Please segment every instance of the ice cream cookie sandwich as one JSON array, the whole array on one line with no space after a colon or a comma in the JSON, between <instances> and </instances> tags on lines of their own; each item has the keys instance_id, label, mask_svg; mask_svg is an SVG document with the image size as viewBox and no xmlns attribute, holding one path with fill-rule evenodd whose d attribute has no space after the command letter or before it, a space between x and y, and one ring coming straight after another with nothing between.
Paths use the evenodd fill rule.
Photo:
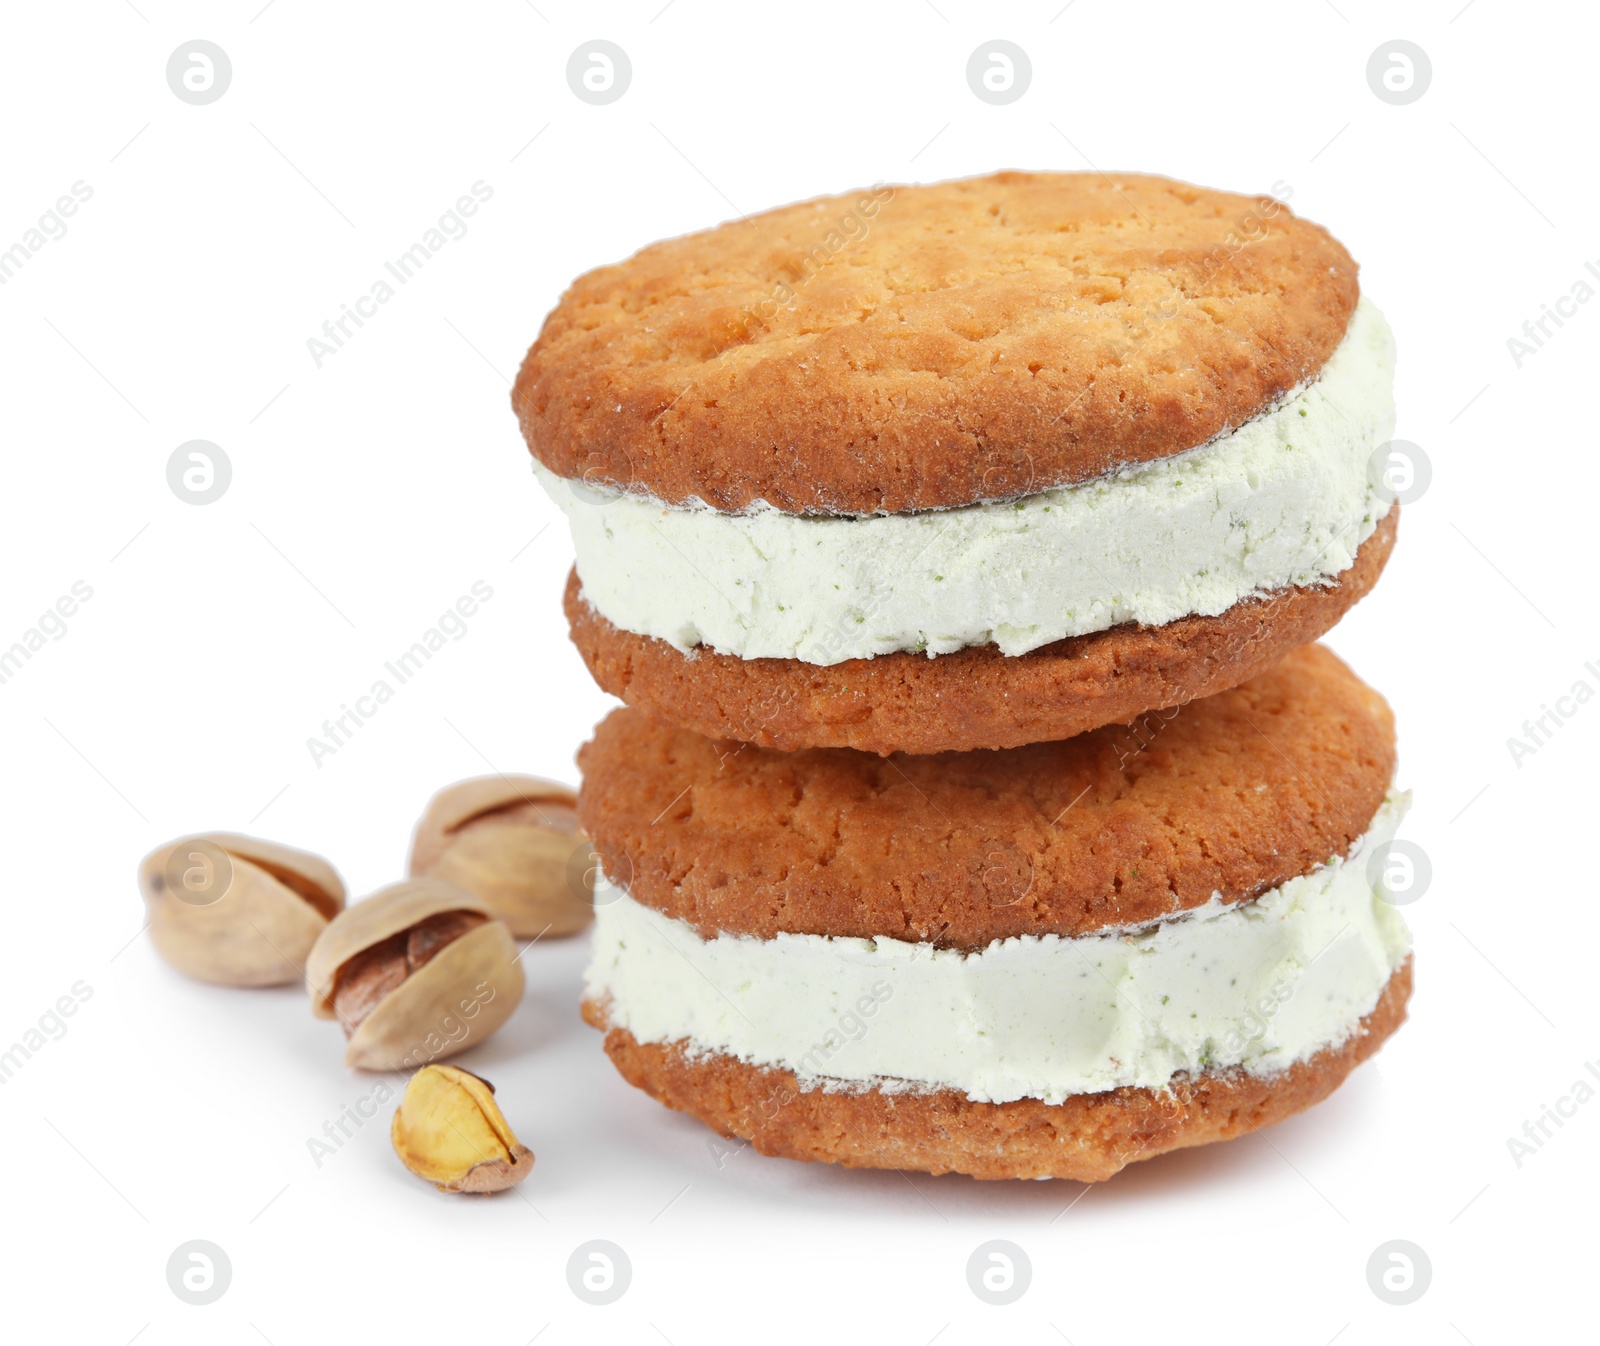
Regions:
<instances>
[{"instance_id":1,"label":"ice cream cookie sandwich","mask_svg":"<svg viewBox=\"0 0 1600 1346\"><path fill-rule=\"evenodd\" d=\"M1008 173L935 185L875 189L790 206L656 245L578 279L549 316L516 381L512 399L540 481L569 518L577 556L566 599L573 638L603 688L702 733L784 750L844 746L881 754L1010 747L1079 733L1236 686L1326 630L1375 583L1393 544L1397 510L1369 464L1393 431L1393 341L1381 313L1360 294L1356 265L1337 240L1274 198L1235 195L1139 175Z\"/></svg>"},{"instance_id":2,"label":"ice cream cookie sandwich","mask_svg":"<svg viewBox=\"0 0 1600 1346\"><path fill-rule=\"evenodd\" d=\"M602 892L583 1007L622 1076L661 1101L769 1155L989 1178L1056 1177L1095 1181L1163 1152L1235 1137L1290 1116L1325 1097L1402 1023L1411 986L1410 936L1382 886L1381 848L1394 836L1408 799L1391 788L1396 746L1389 707L1323 647L1310 645L1243 685L1134 724L1009 750L884 758L838 748L782 753L699 736L634 707L614 711L583 751L579 817L615 886Z\"/></svg>"}]
</instances>

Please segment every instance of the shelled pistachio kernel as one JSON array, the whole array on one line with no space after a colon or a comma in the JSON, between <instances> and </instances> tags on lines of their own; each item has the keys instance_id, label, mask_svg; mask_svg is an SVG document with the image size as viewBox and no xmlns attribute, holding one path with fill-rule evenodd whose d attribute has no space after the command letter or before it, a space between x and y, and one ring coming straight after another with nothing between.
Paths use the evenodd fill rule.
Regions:
<instances>
[{"instance_id":1,"label":"shelled pistachio kernel","mask_svg":"<svg viewBox=\"0 0 1600 1346\"><path fill-rule=\"evenodd\" d=\"M534 1163L534 1154L518 1140L497 1105L492 1084L473 1074L452 1066L429 1065L413 1075L391 1123L391 1143L406 1168L446 1192L490 1193L508 1188L526 1178Z\"/></svg>"}]
</instances>

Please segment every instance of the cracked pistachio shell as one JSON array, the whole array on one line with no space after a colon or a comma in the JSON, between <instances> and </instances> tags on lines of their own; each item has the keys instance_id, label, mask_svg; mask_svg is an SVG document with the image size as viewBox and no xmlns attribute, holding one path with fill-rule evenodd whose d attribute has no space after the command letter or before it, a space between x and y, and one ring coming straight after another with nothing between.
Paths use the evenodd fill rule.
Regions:
<instances>
[{"instance_id":1,"label":"cracked pistachio shell","mask_svg":"<svg viewBox=\"0 0 1600 1346\"><path fill-rule=\"evenodd\" d=\"M414 831L409 872L454 882L482 899L519 937L564 936L583 930L593 919L587 863L574 868L571 858L580 845L575 812L576 795L568 786L535 777L498 775L463 780L436 793Z\"/></svg>"},{"instance_id":2,"label":"cracked pistachio shell","mask_svg":"<svg viewBox=\"0 0 1600 1346\"><path fill-rule=\"evenodd\" d=\"M490 1082L457 1067L429 1065L413 1074L391 1124L391 1140L398 1157L411 1172L449 1193L490 1193L510 1187L527 1176L535 1162L532 1152L518 1140L498 1107Z\"/></svg>"},{"instance_id":3,"label":"cracked pistachio shell","mask_svg":"<svg viewBox=\"0 0 1600 1346\"><path fill-rule=\"evenodd\" d=\"M280 985L301 979L311 947L345 905L345 887L332 866L316 855L265 840L227 833L209 833L183 838L154 849L139 865L139 883L146 903L151 941L165 960L184 974L207 982L243 986Z\"/></svg>"},{"instance_id":4,"label":"cracked pistachio shell","mask_svg":"<svg viewBox=\"0 0 1600 1346\"><path fill-rule=\"evenodd\" d=\"M341 971L354 956L436 914L459 911L475 912L490 918L446 945L376 1004L349 1037L344 1060L352 1067L369 1070L412 1069L480 1044L508 1019L523 996L525 980L510 931L479 899L449 883L422 877L389 885L346 910L328 926L312 949L307 965L307 984L316 1017L335 1018L332 1000Z\"/></svg>"}]
</instances>

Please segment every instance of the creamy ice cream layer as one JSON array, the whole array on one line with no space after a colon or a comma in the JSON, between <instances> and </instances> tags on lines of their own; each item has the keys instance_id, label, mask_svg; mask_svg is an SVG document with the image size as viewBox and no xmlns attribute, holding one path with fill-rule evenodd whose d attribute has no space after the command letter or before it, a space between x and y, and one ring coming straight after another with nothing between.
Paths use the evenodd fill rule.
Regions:
<instances>
[{"instance_id":1,"label":"creamy ice cream layer","mask_svg":"<svg viewBox=\"0 0 1600 1346\"><path fill-rule=\"evenodd\" d=\"M1342 340L1315 379L1237 429L1193 450L1077 485L961 508L892 515L812 516L785 514L763 504L739 514L666 505L647 496L601 491L554 476L535 462L537 477L570 521L583 595L614 626L689 650L701 645L742 658L785 657L821 665L906 650L934 655L992 642L1008 655L1129 622L1158 626L1188 615L1217 615L1246 598L1290 587L1330 582L1349 566L1390 505L1368 472L1374 449L1392 436L1394 351L1390 330L1376 307L1362 299Z\"/></svg>"},{"instance_id":2,"label":"creamy ice cream layer","mask_svg":"<svg viewBox=\"0 0 1600 1346\"><path fill-rule=\"evenodd\" d=\"M722 1053L754 1065L792 1069L806 1088L957 1089L974 1101L1000 1102L1029 1097L1048 1101L1125 1086L1160 1088L1180 1074L1238 1068L1254 1074L1271 1075L1349 1038L1408 954L1411 939L1402 919L1368 871L1373 849L1392 839L1410 796L1390 795L1351 852L1252 901L1225 906L1220 900L1165 922L1075 938L1026 936L999 940L972 954L894 940L781 934L769 940L723 934L709 939L621 893L598 909L585 995L606 1005L610 1021L646 1043L682 1042L691 1054Z\"/></svg>"}]
</instances>

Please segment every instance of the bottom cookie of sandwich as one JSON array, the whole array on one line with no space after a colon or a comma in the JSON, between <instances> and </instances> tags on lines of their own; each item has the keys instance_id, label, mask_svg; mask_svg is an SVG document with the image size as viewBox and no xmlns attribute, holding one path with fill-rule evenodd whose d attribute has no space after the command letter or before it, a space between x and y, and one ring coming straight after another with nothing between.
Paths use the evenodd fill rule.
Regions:
<instances>
[{"instance_id":1,"label":"bottom cookie of sandwich","mask_svg":"<svg viewBox=\"0 0 1600 1346\"><path fill-rule=\"evenodd\" d=\"M687 1113L725 1136L746 1140L761 1154L854 1167L966 1174L979 1179L1061 1178L1087 1182L1106 1180L1130 1164L1175 1150L1232 1139L1283 1120L1325 1099L1401 1025L1412 988L1412 962L1409 957L1388 980L1376 1004L1345 1040L1275 1074L1257 1075L1238 1069L1174 1078L1164 1090L1130 1087L1068 1097L1059 1104L1025 1098L1003 1103L975 1102L956 1090L831 1088L801 1082L792 1071L750 1065L726 1054L688 1052L681 1043L641 1043L628 1030L609 1025L604 1003L591 998L582 1006L585 1020L606 1032L605 1049L623 1078L670 1108Z\"/></svg>"}]
</instances>

